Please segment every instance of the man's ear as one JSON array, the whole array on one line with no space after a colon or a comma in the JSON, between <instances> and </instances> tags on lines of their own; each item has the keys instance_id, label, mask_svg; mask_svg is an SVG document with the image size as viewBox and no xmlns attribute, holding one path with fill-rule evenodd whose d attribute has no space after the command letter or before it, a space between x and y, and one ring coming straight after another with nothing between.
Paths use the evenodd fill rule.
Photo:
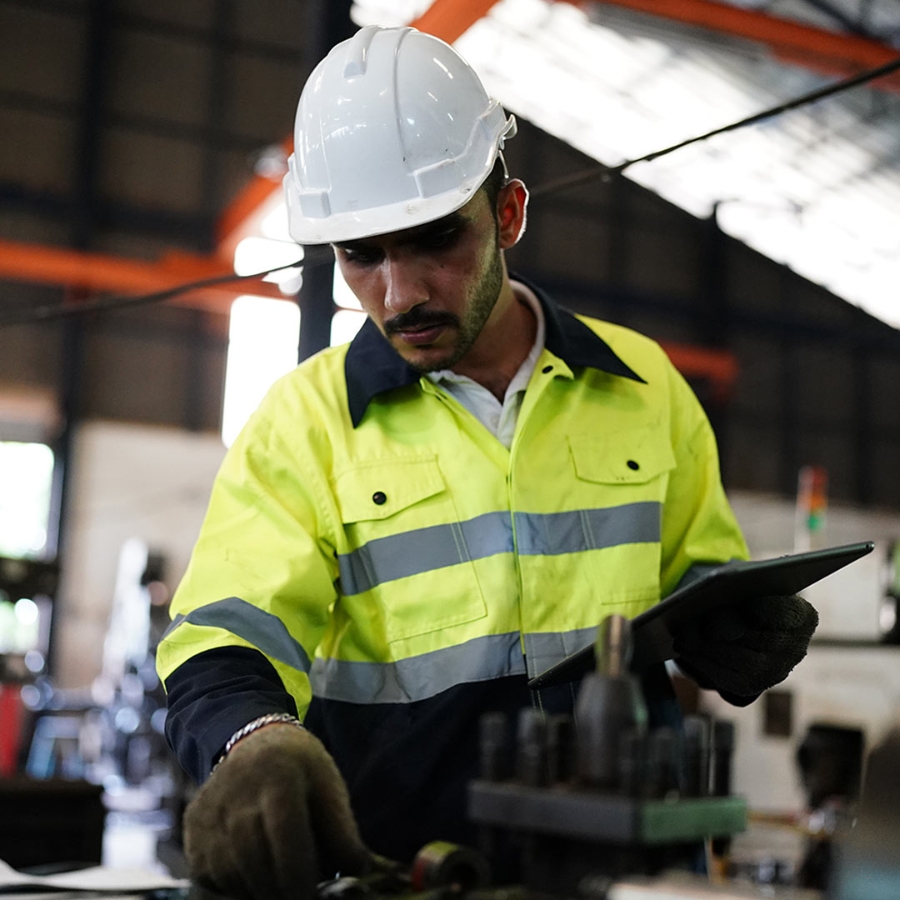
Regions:
<instances>
[{"instance_id":1,"label":"man's ear","mask_svg":"<svg viewBox=\"0 0 900 900\"><path fill-rule=\"evenodd\" d=\"M500 248L504 250L512 247L518 242L525 230L528 199L528 192L524 183L518 179L512 179L499 191L497 203L497 214L499 241Z\"/></svg>"}]
</instances>

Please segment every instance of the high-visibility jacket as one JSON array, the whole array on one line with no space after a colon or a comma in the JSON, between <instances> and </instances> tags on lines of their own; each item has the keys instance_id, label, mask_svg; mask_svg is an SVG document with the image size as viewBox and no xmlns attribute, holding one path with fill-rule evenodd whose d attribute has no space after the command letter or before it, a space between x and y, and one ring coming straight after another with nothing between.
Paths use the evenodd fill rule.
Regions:
<instances>
[{"instance_id":1,"label":"high-visibility jacket","mask_svg":"<svg viewBox=\"0 0 900 900\"><path fill-rule=\"evenodd\" d=\"M479 714L545 700L529 696L524 682L593 640L599 620L612 613L635 617L672 591L694 568L747 556L746 547L721 486L714 436L696 397L656 343L628 329L564 312L537 290L546 318L546 343L524 398L509 451L462 405L402 361L370 321L349 346L328 349L277 382L225 457L189 567L171 605L176 619L158 649L158 670L170 693L169 738L187 768L200 779L232 731L264 711L295 710L324 739L347 780L363 834L375 848L398 855L434 838L457 839L464 816L464 782L474 774ZM391 843L401 818L406 836Z\"/></svg>"}]
</instances>

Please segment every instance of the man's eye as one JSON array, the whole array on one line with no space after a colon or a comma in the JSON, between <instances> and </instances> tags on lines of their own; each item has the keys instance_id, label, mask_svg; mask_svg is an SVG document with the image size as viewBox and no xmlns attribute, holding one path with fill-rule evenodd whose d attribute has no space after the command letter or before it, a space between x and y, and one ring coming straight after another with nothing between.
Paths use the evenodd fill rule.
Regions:
<instances>
[{"instance_id":1,"label":"man's eye","mask_svg":"<svg viewBox=\"0 0 900 900\"><path fill-rule=\"evenodd\" d=\"M460 229L454 227L446 230L422 235L417 242L420 248L427 250L436 250L445 249L453 246L459 237L460 233Z\"/></svg>"},{"instance_id":2,"label":"man's eye","mask_svg":"<svg viewBox=\"0 0 900 900\"><path fill-rule=\"evenodd\" d=\"M377 250L361 249L345 249L341 251L346 261L355 265L367 266L377 263L380 259L380 254Z\"/></svg>"}]
</instances>

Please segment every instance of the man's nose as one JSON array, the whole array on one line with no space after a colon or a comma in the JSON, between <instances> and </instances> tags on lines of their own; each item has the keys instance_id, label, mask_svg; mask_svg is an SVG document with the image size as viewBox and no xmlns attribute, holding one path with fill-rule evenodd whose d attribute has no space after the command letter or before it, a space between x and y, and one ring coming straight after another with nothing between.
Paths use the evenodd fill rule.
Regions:
<instances>
[{"instance_id":1,"label":"man's nose","mask_svg":"<svg viewBox=\"0 0 900 900\"><path fill-rule=\"evenodd\" d=\"M387 257L384 262L385 274L385 293L384 304L386 309L397 314L405 313L429 299L428 290L414 261L407 259L399 259Z\"/></svg>"}]
</instances>

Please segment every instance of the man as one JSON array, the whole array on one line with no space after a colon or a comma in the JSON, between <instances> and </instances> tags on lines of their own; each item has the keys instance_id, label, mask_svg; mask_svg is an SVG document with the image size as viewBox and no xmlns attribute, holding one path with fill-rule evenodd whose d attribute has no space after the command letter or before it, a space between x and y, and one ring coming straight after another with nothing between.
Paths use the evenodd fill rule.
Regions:
<instances>
[{"instance_id":1,"label":"man","mask_svg":"<svg viewBox=\"0 0 900 900\"><path fill-rule=\"evenodd\" d=\"M525 682L593 639L598 622L610 613L637 616L705 566L747 556L746 546L722 491L713 434L696 398L656 344L627 329L565 313L536 287L509 277L503 256L525 230L527 192L521 181L507 178L500 150L515 128L453 48L412 30L369 27L334 49L311 75L299 102L294 155L285 181L292 236L301 243L332 243L340 270L370 318L351 345L319 353L276 385L226 456L191 563L172 605L177 616L159 651L159 668L169 694L168 738L186 769L203 785L185 816L186 852L196 878L232 896L310 896L318 876L365 867L369 850L404 860L430 839L472 841L465 814L465 783L476 774L478 721L486 711L571 710L577 684L533 694ZM685 669L739 703L751 702L764 688L782 679L805 652L816 614L798 598L775 598L753 619L688 624L677 647ZM673 714L673 693L663 670L644 677L655 721Z\"/></svg>"}]
</instances>

